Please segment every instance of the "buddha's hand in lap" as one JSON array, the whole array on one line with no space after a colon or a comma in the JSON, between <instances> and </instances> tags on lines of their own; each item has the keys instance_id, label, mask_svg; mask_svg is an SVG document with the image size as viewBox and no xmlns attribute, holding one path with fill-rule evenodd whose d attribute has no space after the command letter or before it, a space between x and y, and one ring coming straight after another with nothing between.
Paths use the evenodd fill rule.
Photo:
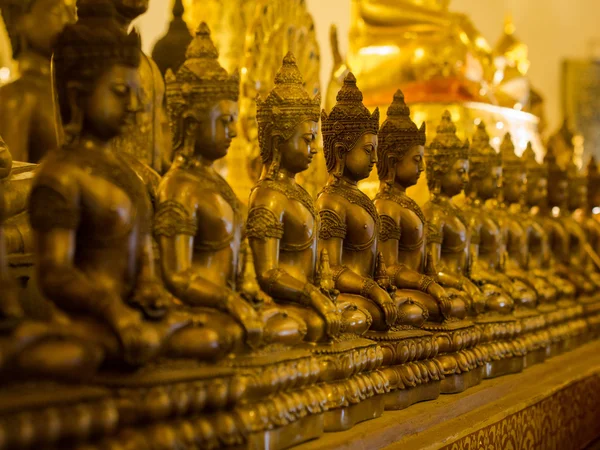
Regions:
<instances>
[{"instance_id":1,"label":"buddha's hand in lap","mask_svg":"<svg viewBox=\"0 0 600 450\"><path fill-rule=\"evenodd\" d=\"M148 318L155 319L164 317L170 307L174 304L174 300L170 293L166 290L161 282L155 278L142 279L137 283L136 290L129 303L133 306L141 310Z\"/></svg>"},{"instance_id":2,"label":"buddha's hand in lap","mask_svg":"<svg viewBox=\"0 0 600 450\"><path fill-rule=\"evenodd\" d=\"M440 309L440 312L443 318L446 319L450 318L452 309L452 305L451 301L446 292L439 284L435 283L431 283L427 289L427 293L431 295L436 301Z\"/></svg>"},{"instance_id":3,"label":"buddha's hand in lap","mask_svg":"<svg viewBox=\"0 0 600 450\"><path fill-rule=\"evenodd\" d=\"M264 326L262 319L256 310L245 300L234 292L232 291L226 295L225 309L234 319L242 325L246 333L246 341L249 346L253 348L259 346L263 340Z\"/></svg>"},{"instance_id":4,"label":"buddha's hand in lap","mask_svg":"<svg viewBox=\"0 0 600 450\"><path fill-rule=\"evenodd\" d=\"M386 324L389 327L393 326L396 322L398 318L398 309L395 303L387 292L378 286L374 286L369 293L370 299L380 307L383 311Z\"/></svg>"},{"instance_id":5,"label":"buddha's hand in lap","mask_svg":"<svg viewBox=\"0 0 600 450\"><path fill-rule=\"evenodd\" d=\"M341 319L341 314L335 303L321 292L318 288L314 287L313 289L309 289L309 303L325 321L326 327L326 334L331 337L334 337L338 335L340 331L342 318Z\"/></svg>"}]
</instances>

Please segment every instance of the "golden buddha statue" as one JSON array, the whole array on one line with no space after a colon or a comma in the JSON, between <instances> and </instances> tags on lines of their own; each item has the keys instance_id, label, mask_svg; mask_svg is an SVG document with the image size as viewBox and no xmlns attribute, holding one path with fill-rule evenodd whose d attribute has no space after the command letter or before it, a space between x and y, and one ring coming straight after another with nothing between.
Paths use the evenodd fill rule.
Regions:
<instances>
[{"instance_id":1,"label":"golden buddha statue","mask_svg":"<svg viewBox=\"0 0 600 450\"><path fill-rule=\"evenodd\" d=\"M337 95L337 102L329 114L322 112L322 131L324 139L324 150L329 178L318 196L316 205L320 220L319 237L319 251L327 250L334 275L335 288L340 291L337 302L346 300L368 310L373 320L371 330L384 331L395 325L411 325L420 327L427 318L427 311L404 295L395 295L394 299L372 279L375 273L378 245L380 218L372 201L358 189L357 184L360 180L367 178L377 161L377 135L379 128L379 109L371 113L362 103L362 94L356 84L356 79L351 72L344 78L344 83Z\"/></svg>"},{"instance_id":2,"label":"golden buddha statue","mask_svg":"<svg viewBox=\"0 0 600 450\"><path fill-rule=\"evenodd\" d=\"M441 285L465 291L473 304L472 311L480 314L485 309L506 314L512 311L513 301L493 285L485 284L485 301L481 290L471 280L478 268L477 255L479 242L476 235L472 236L471 224L456 205L452 204L452 197L460 194L464 188L473 188L475 183L468 184L470 163L468 152L469 141L461 142L456 135L456 128L452 121L449 113L445 112L437 129L437 135L427 148L425 155L427 163L427 178L429 189L432 194L431 200L422 208L428 221L428 251L432 259L432 267L436 267L436 278ZM474 197L474 190L467 190L467 200ZM486 280L477 276L473 279L483 282ZM473 174L476 180L478 174L476 169ZM475 207L475 203L469 204L469 208Z\"/></svg>"},{"instance_id":3,"label":"golden buddha statue","mask_svg":"<svg viewBox=\"0 0 600 450\"><path fill-rule=\"evenodd\" d=\"M501 145L501 154L503 167L502 200L497 202L493 209L501 222L505 224L506 230L505 236L506 242L506 248L505 273L512 279L528 285L536 291L541 308L547 310L548 304L557 300L558 290L543 277L529 270L530 251L530 217L528 211L523 210L527 195L527 169L525 157L519 157L515 154L513 142L508 132ZM527 152L533 152L532 145L528 143Z\"/></svg>"},{"instance_id":4,"label":"golden buddha statue","mask_svg":"<svg viewBox=\"0 0 600 450\"><path fill-rule=\"evenodd\" d=\"M594 284L583 271L583 267L571 266L571 262L576 261L581 254L570 255L571 245L569 233L564 226L564 222L560 215L567 215L569 187L567 172L559 166L553 147L548 147L544 160L548 177L547 190L547 201L540 204L535 212L548 235L550 247L553 257L555 271L560 276L567 279L575 285L579 296L592 296L596 291Z\"/></svg>"},{"instance_id":5,"label":"golden buddha statue","mask_svg":"<svg viewBox=\"0 0 600 450\"><path fill-rule=\"evenodd\" d=\"M558 276L554 272L555 258L551 249L549 231L545 227L546 218L542 213L546 211L548 174L546 165L537 162L535 153L531 145L528 145L522 156L526 170L527 181L526 188L524 223L528 230L528 255L527 260L529 268L536 276L543 277L553 286L557 289L559 294L558 298L563 300L574 299L576 292L575 286L569 281Z\"/></svg>"},{"instance_id":6,"label":"golden buddha statue","mask_svg":"<svg viewBox=\"0 0 600 450\"><path fill-rule=\"evenodd\" d=\"M449 0L357 0L352 2L352 12L348 64L362 81L367 105L384 105L399 87L412 102L431 101L449 102L482 100L488 103L491 98L489 88L493 73L492 51L484 37L477 31L468 17L449 10Z\"/></svg>"},{"instance_id":7,"label":"golden buddha statue","mask_svg":"<svg viewBox=\"0 0 600 450\"><path fill-rule=\"evenodd\" d=\"M165 90L163 78L155 62L149 57L142 53L139 69L140 78L139 95L140 108L124 133L114 138L114 148L127 155L131 163L140 167L140 163L144 165L146 184L158 184L159 178L154 171L160 174L164 173L170 165L172 157L168 120L164 107L164 96ZM118 13L117 19L125 33L130 28L132 21L148 10L149 0L112 0ZM81 20L87 13L94 18L95 11L82 11L81 7L91 0L78 0L78 15ZM102 26L101 20L96 26Z\"/></svg>"},{"instance_id":8,"label":"golden buddha statue","mask_svg":"<svg viewBox=\"0 0 600 450\"><path fill-rule=\"evenodd\" d=\"M501 288L488 280L504 284L497 273L489 270L478 272L479 234L484 226L477 216L482 205L476 204L483 184L478 176L484 166L489 168L488 176L491 180L487 188L491 196L498 187L500 175L498 170L494 176L488 159L495 156L484 150L484 164L475 167L473 180L469 181L470 165L469 143L461 141L456 135L456 128L447 110L443 115L435 137L425 150L427 178L431 199L422 209L428 222L428 255L435 279L441 284L463 291L469 296L473 306L470 311L472 318L482 329L482 337L478 347L488 355L484 376L489 378L522 370L526 351L524 344L518 337L521 331L520 322L513 317L514 300ZM452 202L452 198L460 194L466 188L467 197L465 213Z\"/></svg>"},{"instance_id":9,"label":"golden buddha statue","mask_svg":"<svg viewBox=\"0 0 600 450\"><path fill-rule=\"evenodd\" d=\"M424 168L425 123L419 129L412 121L402 92L398 90L387 112L387 118L380 130L379 137L377 169L380 181L380 188L374 202L380 217L381 227L379 248L383 255L386 266L393 285L417 296L418 303L427 306L430 321L438 322L451 318L464 318L471 306L467 297L450 288L448 292L432 278L425 274L427 255L427 222L420 207L406 193L407 188L416 184Z\"/></svg>"},{"instance_id":10,"label":"golden buddha statue","mask_svg":"<svg viewBox=\"0 0 600 450\"><path fill-rule=\"evenodd\" d=\"M152 53L152 57L163 75L170 69L175 72L185 61L185 56L186 50L192 39L192 37L186 23L183 18L185 10L182 0L175 0L172 11L173 17L166 34L156 44Z\"/></svg>"},{"instance_id":11,"label":"golden buddha statue","mask_svg":"<svg viewBox=\"0 0 600 450\"><path fill-rule=\"evenodd\" d=\"M505 18L503 33L493 50L495 70L494 79L494 92L496 99L500 105L512 108L519 110L524 109L529 105L530 99L530 85L527 76L530 64L528 56L528 47L519 39L515 35L515 26L510 15Z\"/></svg>"},{"instance_id":12,"label":"golden buddha statue","mask_svg":"<svg viewBox=\"0 0 600 450\"><path fill-rule=\"evenodd\" d=\"M210 37L208 26L202 22L187 50L185 61L175 76L170 70L166 75L168 108L173 128L174 148L178 157L159 185L154 231L160 246L163 278L170 291L188 306L204 307L222 311L231 317L230 323L220 330L224 339L229 335L257 346L260 342L296 344L304 338L305 326L289 317L282 317L273 305L265 305L257 312L249 301L259 302L260 298L256 295L252 298L246 293L236 291L243 226L243 208L229 185L214 169L213 163L226 156L231 141L236 135L237 104L239 93L239 77L237 73L230 76L218 63L218 53ZM245 333L239 331L240 323Z\"/></svg>"},{"instance_id":13,"label":"golden buddha statue","mask_svg":"<svg viewBox=\"0 0 600 450\"><path fill-rule=\"evenodd\" d=\"M337 336L342 330L363 334L372 323L368 313L349 306L342 315L332 299L320 291L315 284L316 236L317 221L312 197L294 180L296 175L307 169L317 149L314 143L317 131L320 96L311 99L303 87L302 78L292 55L288 52L276 77L274 89L265 100L258 103L257 112L262 161L264 165L260 180L251 193L246 231L253 251L260 285L264 291L278 301L286 303L304 317L308 325L307 341L318 342Z\"/></svg>"},{"instance_id":14,"label":"golden buddha statue","mask_svg":"<svg viewBox=\"0 0 600 450\"><path fill-rule=\"evenodd\" d=\"M593 250L598 254L600 251L600 223L594 217L594 208L600 205L600 173L594 156L592 156L588 162L586 175L587 185L587 197L585 200L585 206L582 207L577 218L585 229L587 233L588 242Z\"/></svg>"},{"instance_id":15,"label":"golden buddha statue","mask_svg":"<svg viewBox=\"0 0 600 450\"><path fill-rule=\"evenodd\" d=\"M574 138L577 136L569 124L569 120L565 118L561 126L554 134L549 137L547 144L548 150L551 150L555 157L557 165L564 170L573 159L575 154Z\"/></svg>"},{"instance_id":16,"label":"golden buddha statue","mask_svg":"<svg viewBox=\"0 0 600 450\"><path fill-rule=\"evenodd\" d=\"M175 305L155 273L151 230L152 220L152 204L143 181L112 144L113 139L125 131L141 106L137 94L141 53L139 38L136 34L126 35L115 18L114 4L105 0L89 0L79 6L80 19L77 24L67 26L57 40L54 56L57 92L62 122L71 132L71 139L45 159L37 172L31 194L29 207L31 223L35 234L38 283L41 291L50 301L68 314L65 327L77 332L107 358L135 365L142 364L163 353L171 357L215 358L224 356L234 344L233 338L218 340L220 321L199 316L194 319L197 326L191 327L192 317L171 308ZM102 29L97 26L98 18L102 18Z\"/></svg>"},{"instance_id":17,"label":"golden buddha statue","mask_svg":"<svg viewBox=\"0 0 600 450\"><path fill-rule=\"evenodd\" d=\"M597 232L597 228L589 228L592 223L586 223L584 219L584 212L587 207L588 195L587 189L588 181L587 177L581 172L575 163L572 160L567 167L567 172L569 187L567 204L565 214L560 216L563 220L563 224L570 237L569 254L571 258L571 265L576 267L579 266L590 279L600 288L600 280L598 272L600 269L600 258L593 247L590 244L590 232L595 231Z\"/></svg>"},{"instance_id":18,"label":"golden buddha statue","mask_svg":"<svg viewBox=\"0 0 600 450\"><path fill-rule=\"evenodd\" d=\"M250 195L246 232L253 255L260 287L279 304L303 319L307 326L306 341L311 352L318 357L323 368L322 375L330 407L325 415L325 431L346 430L356 423L379 416L384 409L384 393L389 390L389 382L376 370L383 362L382 350L375 342L360 338L370 327L372 320L367 311L347 302L336 302L338 293L335 289L327 251L320 253L317 271L317 231L318 221L312 197L296 182L296 176L307 170L316 152L315 140L319 120L320 96L311 97L305 90L302 77L293 55L288 52L275 78L275 86L266 98L257 100L257 115L261 156L264 166L259 180ZM431 347L422 346L416 357L431 353Z\"/></svg>"},{"instance_id":19,"label":"golden buddha statue","mask_svg":"<svg viewBox=\"0 0 600 450\"><path fill-rule=\"evenodd\" d=\"M75 19L63 0L2 0L1 5L2 13L12 45L13 57L17 62L19 75L14 81L0 87L0 133L8 145L15 160L37 163L49 151L58 147L53 103L50 64L53 45L57 36L66 24Z\"/></svg>"},{"instance_id":20,"label":"golden buddha statue","mask_svg":"<svg viewBox=\"0 0 600 450\"><path fill-rule=\"evenodd\" d=\"M472 348L478 343L476 331L471 322L461 321L468 313L472 313L470 300L468 295L456 289L443 287L425 272L435 272L428 260L427 250L427 221L420 207L406 193L406 189L416 184L424 168L425 124L418 128L412 120L402 92L398 90L387 112L387 118L379 132L377 169L380 181L380 188L374 202L380 217L379 252L387 271L391 284L397 288L396 295L411 298L428 309L428 320L421 327L434 332L440 346L440 354L437 358L442 364L445 377L441 386L441 393L459 392L481 381L480 371L472 371L482 364L482 355Z\"/></svg>"}]
</instances>

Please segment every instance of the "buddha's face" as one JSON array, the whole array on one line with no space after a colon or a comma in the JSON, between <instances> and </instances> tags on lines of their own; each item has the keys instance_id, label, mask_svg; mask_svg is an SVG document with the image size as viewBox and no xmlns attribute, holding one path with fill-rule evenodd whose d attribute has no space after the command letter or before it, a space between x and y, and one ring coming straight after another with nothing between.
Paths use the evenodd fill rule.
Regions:
<instances>
[{"instance_id":1,"label":"buddha's face","mask_svg":"<svg viewBox=\"0 0 600 450\"><path fill-rule=\"evenodd\" d=\"M113 0L118 11L122 16L129 20L132 20L143 14L148 10L149 4L149 0Z\"/></svg>"},{"instance_id":2,"label":"buddha's face","mask_svg":"<svg viewBox=\"0 0 600 450\"><path fill-rule=\"evenodd\" d=\"M293 174L299 173L308 170L314 156L317 152L317 148L315 142L318 131L318 126L317 122L308 120L303 122L297 126L293 135L288 139L279 143L280 161L281 167Z\"/></svg>"},{"instance_id":3,"label":"buddha's face","mask_svg":"<svg viewBox=\"0 0 600 450\"><path fill-rule=\"evenodd\" d=\"M84 119L83 130L103 140L109 140L121 134L134 119L140 107L138 96L140 82L138 70L133 67L117 64L104 72L96 81L89 92L83 92L81 106ZM81 94L81 87L76 84L69 83L69 96Z\"/></svg>"},{"instance_id":4,"label":"buddha's face","mask_svg":"<svg viewBox=\"0 0 600 450\"><path fill-rule=\"evenodd\" d=\"M374 166L377 162L377 150L378 138L376 134L370 133L366 133L360 137L351 149L341 157L345 158L344 171L344 175L354 181L359 181L368 178Z\"/></svg>"},{"instance_id":5,"label":"buddha's face","mask_svg":"<svg viewBox=\"0 0 600 450\"><path fill-rule=\"evenodd\" d=\"M580 183L570 187L569 192L569 209L574 210L581 208L585 206L587 202L588 192L588 187L584 184Z\"/></svg>"},{"instance_id":6,"label":"buddha's face","mask_svg":"<svg viewBox=\"0 0 600 450\"><path fill-rule=\"evenodd\" d=\"M214 161L222 158L226 156L230 147L232 139L236 137L236 131L238 111L238 103L230 100L222 100L217 103L207 112L203 113L203 117L198 126L195 145L197 152L209 161Z\"/></svg>"},{"instance_id":7,"label":"buddha's face","mask_svg":"<svg viewBox=\"0 0 600 450\"><path fill-rule=\"evenodd\" d=\"M401 160L397 161L395 165L395 182L406 188L411 186L416 185L424 168L424 147L421 145L415 145L408 150Z\"/></svg>"},{"instance_id":8,"label":"buddha's face","mask_svg":"<svg viewBox=\"0 0 600 450\"><path fill-rule=\"evenodd\" d=\"M527 201L528 205L532 206L539 206L546 200L548 192L547 191L547 178L532 179L527 185Z\"/></svg>"},{"instance_id":9,"label":"buddha's face","mask_svg":"<svg viewBox=\"0 0 600 450\"><path fill-rule=\"evenodd\" d=\"M452 197L460 194L467 184L469 180L468 171L469 173L469 161L466 159L457 159L452 165L445 174L442 175L441 180L441 192L448 197Z\"/></svg>"},{"instance_id":10,"label":"buddha's face","mask_svg":"<svg viewBox=\"0 0 600 450\"><path fill-rule=\"evenodd\" d=\"M19 24L19 28L24 36L29 47L35 51L45 55L50 56L57 37L66 25L74 20L72 13L63 0L37 0L32 5L31 10L20 19Z\"/></svg>"},{"instance_id":11,"label":"buddha's face","mask_svg":"<svg viewBox=\"0 0 600 450\"><path fill-rule=\"evenodd\" d=\"M503 192L505 201L508 203L518 203L523 196L526 195L527 189L527 179L525 173L519 173L511 176L510 179L505 180Z\"/></svg>"},{"instance_id":12,"label":"buddha's face","mask_svg":"<svg viewBox=\"0 0 600 450\"><path fill-rule=\"evenodd\" d=\"M556 206L560 207L564 206L568 198L568 180L560 180L558 181L554 181L548 185L548 201L549 205L553 207Z\"/></svg>"}]
</instances>

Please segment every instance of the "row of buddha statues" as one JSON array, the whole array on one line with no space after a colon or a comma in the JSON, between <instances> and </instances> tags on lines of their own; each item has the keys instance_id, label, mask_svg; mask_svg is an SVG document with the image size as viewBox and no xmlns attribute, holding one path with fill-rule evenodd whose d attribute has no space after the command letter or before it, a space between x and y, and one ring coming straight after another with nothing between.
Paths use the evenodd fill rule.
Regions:
<instances>
[{"instance_id":1,"label":"row of buddha statues","mask_svg":"<svg viewBox=\"0 0 600 450\"><path fill-rule=\"evenodd\" d=\"M1 146L4 166L0 220L25 210L28 224L0 227L0 376L4 379L0 413L1 449L51 445L123 448L285 448L413 404L470 388L485 379L516 372L595 337L600 321L600 224L588 212L588 185L598 188L600 174L593 164L586 179L573 167L563 171L550 150L539 164L531 147L518 157L508 133L498 153L491 147L484 123L477 124L471 142L460 140L450 114L445 112L434 134L413 123L402 92L396 91L381 127L379 111L366 109L354 74L347 74L331 112L320 111L321 98L308 95L293 54L286 54L269 95L256 101L262 172L245 206L213 166L226 155L236 131L239 78L222 68L207 25L200 24L181 67L164 75L173 162L163 177L125 148L134 140L143 148L153 139L135 118L145 105L138 95L144 58L136 32L125 32L136 1L118 10L113 0L79 0L78 21L65 26L54 41L52 67L62 145L47 153L23 187L10 177L10 146ZM41 297L24 305L20 288L6 271L6 254L15 233L32 234L36 274L29 280ZM319 125L329 177L315 201L296 180L316 155ZM406 194L425 171L432 199L422 208ZM356 187L376 168L381 184L373 200ZM461 206L452 199L465 191Z\"/></svg>"}]
</instances>

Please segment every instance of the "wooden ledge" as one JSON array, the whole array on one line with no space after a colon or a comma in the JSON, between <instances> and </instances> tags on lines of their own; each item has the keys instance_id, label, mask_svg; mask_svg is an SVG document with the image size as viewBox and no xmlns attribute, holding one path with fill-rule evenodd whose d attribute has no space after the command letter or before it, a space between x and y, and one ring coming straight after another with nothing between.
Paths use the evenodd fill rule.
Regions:
<instances>
[{"instance_id":1,"label":"wooden ledge","mask_svg":"<svg viewBox=\"0 0 600 450\"><path fill-rule=\"evenodd\" d=\"M527 369L521 373L489 380L460 394L444 395L435 400L414 405L402 411L386 411L380 418L362 423L347 431L327 434L316 440L294 448L298 450L324 450L341 449L363 450L392 449L449 449L456 450L484 448L488 449L557 448L582 448L600 436L600 345L600 341L594 341L574 350Z\"/></svg>"}]
</instances>

